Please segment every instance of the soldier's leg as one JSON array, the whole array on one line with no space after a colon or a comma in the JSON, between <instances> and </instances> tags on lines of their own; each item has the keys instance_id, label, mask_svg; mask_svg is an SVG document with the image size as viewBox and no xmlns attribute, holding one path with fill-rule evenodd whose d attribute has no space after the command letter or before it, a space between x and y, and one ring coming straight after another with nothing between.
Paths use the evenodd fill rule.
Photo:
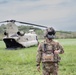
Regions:
<instances>
[{"instance_id":1,"label":"soldier's leg","mask_svg":"<svg viewBox=\"0 0 76 75\"><path fill-rule=\"evenodd\" d=\"M58 75L58 64L55 64L54 67L52 75Z\"/></svg>"},{"instance_id":2,"label":"soldier's leg","mask_svg":"<svg viewBox=\"0 0 76 75\"><path fill-rule=\"evenodd\" d=\"M49 74L53 73L53 71L54 63L45 63L41 64L43 65L42 69L43 71L43 75L51 75Z\"/></svg>"},{"instance_id":3,"label":"soldier's leg","mask_svg":"<svg viewBox=\"0 0 76 75\"><path fill-rule=\"evenodd\" d=\"M45 75L50 75L47 68L45 67L47 67L47 63L42 63L42 74Z\"/></svg>"},{"instance_id":4,"label":"soldier's leg","mask_svg":"<svg viewBox=\"0 0 76 75\"><path fill-rule=\"evenodd\" d=\"M43 75L50 75L50 73L45 70L41 71L43 72Z\"/></svg>"}]
</instances>

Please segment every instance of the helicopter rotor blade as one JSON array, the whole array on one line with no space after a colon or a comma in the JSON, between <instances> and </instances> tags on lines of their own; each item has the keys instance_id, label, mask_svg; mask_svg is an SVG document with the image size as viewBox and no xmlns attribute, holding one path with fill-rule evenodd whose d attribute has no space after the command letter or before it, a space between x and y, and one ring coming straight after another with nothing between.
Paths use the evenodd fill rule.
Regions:
<instances>
[{"instance_id":1,"label":"helicopter rotor blade","mask_svg":"<svg viewBox=\"0 0 76 75\"><path fill-rule=\"evenodd\" d=\"M8 21L1 21L0 23L4 23Z\"/></svg>"},{"instance_id":2,"label":"helicopter rotor blade","mask_svg":"<svg viewBox=\"0 0 76 75\"><path fill-rule=\"evenodd\" d=\"M24 24L33 25L31 26L36 26L46 28L48 27L46 26L41 25L30 23L20 21L12 20L7 20L5 21L1 21L0 23L9 22L16 22Z\"/></svg>"},{"instance_id":3,"label":"helicopter rotor blade","mask_svg":"<svg viewBox=\"0 0 76 75\"><path fill-rule=\"evenodd\" d=\"M1 21L0 23L11 22L17 22L14 20L8 20L4 21Z\"/></svg>"},{"instance_id":4,"label":"helicopter rotor blade","mask_svg":"<svg viewBox=\"0 0 76 75\"><path fill-rule=\"evenodd\" d=\"M18 21L14 21L16 22L24 24L32 25L35 26L47 28L46 26L35 24L24 22Z\"/></svg>"}]
</instances>

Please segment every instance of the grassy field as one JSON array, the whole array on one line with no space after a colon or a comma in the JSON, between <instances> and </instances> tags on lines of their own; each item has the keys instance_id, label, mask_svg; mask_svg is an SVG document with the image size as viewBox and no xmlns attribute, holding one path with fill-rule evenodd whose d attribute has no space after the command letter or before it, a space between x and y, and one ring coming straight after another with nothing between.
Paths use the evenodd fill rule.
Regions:
<instances>
[{"instance_id":1,"label":"grassy field","mask_svg":"<svg viewBox=\"0 0 76 75\"><path fill-rule=\"evenodd\" d=\"M39 74L41 73L37 72L36 67L36 59L37 47L25 48L26 49L11 50L7 50L5 49L5 45L1 40L0 42L0 75L41 75ZM63 55L60 55L62 58L61 62L58 64L60 65L59 70L59 75L76 75L76 39L59 39L58 41L61 43L64 48L65 52Z\"/></svg>"}]
</instances>

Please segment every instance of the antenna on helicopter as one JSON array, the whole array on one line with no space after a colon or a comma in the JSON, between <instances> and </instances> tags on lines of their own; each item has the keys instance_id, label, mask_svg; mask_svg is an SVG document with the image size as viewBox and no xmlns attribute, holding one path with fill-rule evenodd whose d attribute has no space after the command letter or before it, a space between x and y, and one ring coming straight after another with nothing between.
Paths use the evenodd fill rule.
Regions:
<instances>
[{"instance_id":1,"label":"antenna on helicopter","mask_svg":"<svg viewBox=\"0 0 76 75\"><path fill-rule=\"evenodd\" d=\"M36 26L40 27L47 28L46 26L36 24L24 22L20 21L12 20L8 20L4 21L1 21L0 23L9 22L15 22L24 24Z\"/></svg>"}]
</instances>

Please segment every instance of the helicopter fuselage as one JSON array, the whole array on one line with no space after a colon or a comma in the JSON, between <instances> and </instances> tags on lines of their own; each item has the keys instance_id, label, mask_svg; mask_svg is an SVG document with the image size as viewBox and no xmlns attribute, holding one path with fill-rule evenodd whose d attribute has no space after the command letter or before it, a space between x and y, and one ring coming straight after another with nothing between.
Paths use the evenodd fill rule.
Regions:
<instances>
[{"instance_id":1,"label":"helicopter fuselage","mask_svg":"<svg viewBox=\"0 0 76 75\"><path fill-rule=\"evenodd\" d=\"M8 36L10 37L6 36L4 37L3 40L5 42L6 46L6 48L23 48L33 46L38 44L38 41L37 36L34 32L34 34L28 33L26 33L22 36L16 34L14 35L9 36L11 35Z\"/></svg>"},{"instance_id":2,"label":"helicopter fuselage","mask_svg":"<svg viewBox=\"0 0 76 75\"><path fill-rule=\"evenodd\" d=\"M5 36L3 39L4 42L6 46L6 48L21 48L33 46L38 44L37 34L32 30L28 30L30 31L27 33L22 32L24 31L19 31L18 28L14 22L9 22L8 24L7 22L6 29L6 30L4 34Z\"/></svg>"}]
</instances>

